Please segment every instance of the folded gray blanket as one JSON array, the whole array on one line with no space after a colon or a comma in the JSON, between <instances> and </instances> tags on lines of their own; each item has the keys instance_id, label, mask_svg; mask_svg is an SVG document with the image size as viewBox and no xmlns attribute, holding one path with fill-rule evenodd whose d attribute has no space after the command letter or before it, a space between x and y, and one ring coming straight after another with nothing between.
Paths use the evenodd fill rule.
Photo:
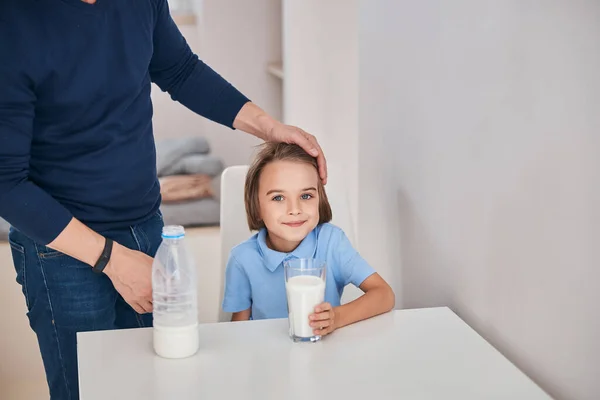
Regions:
<instances>
[{"instance_id":1,"label":"folded gray blanket","mask_svg":"<svg viewBox=\"0 0 600 400\"><path fill-rule=\"evenodd\" d=\"M204 137L185 137L183 138L167 139L156 142L157 162L157 172L159 177L174 175L201 174L208 175L212 177L219 176L225 167L221 159L215 156L208 154L210 150L208 143Z\"/></svg>"},{"instance_id":2,"label":"folded gray blanket","mask_svg":"<svg viewBox=\"0 0 600 400\"><path fill-rule=\"evenodd\" d=\"M195 136L193 137L186 137L160 140L156 142L157 169L160 177L162 171L170 166L185 156L196 154L207 154L211 151L208 142L204 137Z\"/></svg>"},{"instance_id":3,"label":"folded gray blanket","mask_svg":"<svg viewBox=\"0 0 600 400\"><path fill-rule=\"evenodd\" d=\"M179 175L200 174L207 175L211 177L217 177L224 171L224 165L221 159L215 156L200 154L193 154L184 156L170 165L162 169L158 174L159 177L174 175Z\"/></svg>"}]
</instances>

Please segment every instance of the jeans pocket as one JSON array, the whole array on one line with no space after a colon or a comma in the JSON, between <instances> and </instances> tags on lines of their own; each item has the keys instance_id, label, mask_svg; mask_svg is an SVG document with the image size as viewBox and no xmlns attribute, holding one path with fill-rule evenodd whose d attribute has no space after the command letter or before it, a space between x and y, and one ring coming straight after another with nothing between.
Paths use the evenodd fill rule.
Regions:
<instances>
[{"instance_id":1,"label":"jeans pocket","mask_svg":"<svg viewBox=\"0 0 600 400\"><path fill-rule=\"evenodd\" d=\"M146 222L135 227L134 228L134 233L137 233L141 235L145 241L146 247L142 251L154 258L159 245L162 241L162 230L164 226L164 223L162 214L159 209L153 218Z\"/></svg>"},{"instance_id":2,"label":"jeans pocket","mask_svg":"<svg viewBox=\"0 0 600 400\"><path fill-rule=\"evenodd\" d=\"M17 275L16 278L17 283L22 286L22 292L23 292L28 310L30 310L30 302L27 289L26 266L25 247L15 242L9 238L9 242L11 249L14 267Z\"/></svg>"},{"instance_id":3,"label":"jeans pocket","mask_svg":"<svg viewBox=\"0 0 600 400\"><path fill-rule=\"evenodd\" d=\"M46 246L39 246L38 250L38 254L40 258L47 259L55 258L56 257L65 256L65 254L59 251L50 248Z\"/></svg>"}]
</instances>

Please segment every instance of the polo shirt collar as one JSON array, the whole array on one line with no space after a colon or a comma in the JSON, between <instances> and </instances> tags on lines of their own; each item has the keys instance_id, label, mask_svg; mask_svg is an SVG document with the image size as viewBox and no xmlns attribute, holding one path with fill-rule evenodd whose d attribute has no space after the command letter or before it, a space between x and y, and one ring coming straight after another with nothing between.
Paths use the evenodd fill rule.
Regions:
<instances>
[{"instance_id":1,"label":"polo shirt collar","mask_svg":"<svg viewBox=\"0 0 600 400\"><path fill-rule=\"evenodd\" d=\"M269 248L266 243L267 232L265 228L262 228L258 234L258 243L259 249L265 261L265 267L273 273L285 260L293 258L314 258L316 250L317 244L316 230L312 230L296 249L289 253L278 252Z\"/></svg>"}]
</instances>

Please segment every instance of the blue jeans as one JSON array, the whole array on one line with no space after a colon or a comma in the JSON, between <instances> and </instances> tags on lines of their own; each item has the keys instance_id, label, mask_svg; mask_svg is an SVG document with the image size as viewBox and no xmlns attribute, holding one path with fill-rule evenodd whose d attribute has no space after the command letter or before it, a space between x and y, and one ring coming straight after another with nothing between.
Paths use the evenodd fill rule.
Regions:
<instances>
[{"instance_id":1,"label":"blue jeans","mask_svg":"<svg viewBox=\"0 0 600 400\"><path fill-rule=\"evenodd\" d=\"M31 327L37 336L52 400L70 400L79 398L76 341L76 332L144 327L152 327L152 314L140 315L127 304L115 289L107 275L94 273L89 265L35 242L17 230L11 229L9 239L18 282L22 287L28 311L27 315ZM123 229L105 231L99 233L116 241L126 247L154 256L161 242L161 233L163 225L162 215L158 212L146 222Z\"/></svg>"}]
</instances>

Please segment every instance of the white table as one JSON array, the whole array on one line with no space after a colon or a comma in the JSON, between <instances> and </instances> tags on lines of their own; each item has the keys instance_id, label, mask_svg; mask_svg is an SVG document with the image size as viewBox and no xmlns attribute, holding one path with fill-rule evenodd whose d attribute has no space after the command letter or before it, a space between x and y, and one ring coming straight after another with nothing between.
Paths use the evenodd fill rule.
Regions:
<instances>
[{"instance_id":1,"label":"white table","mask_svg":"<svg viewBox=\"0 0 600 400\"><path fill-rule=\"evenodd\" d=\"M491 400L495 399L522 400L551 399L545 393L450 310L445 308L396 311L342 329L318 343L293 343L287 336L287 320L257 321L200 325L201 348L196 355L187 359L171 360L159 358L152 351L152 328L84 333L78 334L79 374L81 400L117 400L256 399L329 399L333 400L372 399L396 399L415 400L430 399Z\"/></svg>"}]
</instances>

